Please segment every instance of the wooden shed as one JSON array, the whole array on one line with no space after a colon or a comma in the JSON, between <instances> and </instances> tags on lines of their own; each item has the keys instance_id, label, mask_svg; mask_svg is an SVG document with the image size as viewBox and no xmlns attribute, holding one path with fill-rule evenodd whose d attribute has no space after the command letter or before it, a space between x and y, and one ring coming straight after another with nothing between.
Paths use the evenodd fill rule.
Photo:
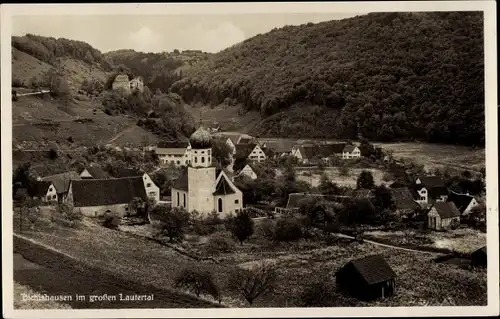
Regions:
<instances>
[{"instance_id":1,"label":"wooden shed","mask_svg":"<svg viewBox=\"0 0 500 319\"><path fill-rule=\"evenodd\" d=\"M381 255L372 255L367 257L351 261L336 272L336 282L338 291L349 295L358 299L366 301L389 297L393 296L395 292L395 281L396 275L392 269Z\"/></svg>"}]
</instances>

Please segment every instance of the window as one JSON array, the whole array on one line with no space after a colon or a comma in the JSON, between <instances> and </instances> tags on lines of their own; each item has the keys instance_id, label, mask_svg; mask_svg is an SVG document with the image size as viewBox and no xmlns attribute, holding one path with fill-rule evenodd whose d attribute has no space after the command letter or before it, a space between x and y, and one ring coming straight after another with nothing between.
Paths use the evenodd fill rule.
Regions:
<instances>
[{"instance_id":1,"label":"window","mask_svg":"<svg viewBox=\"0 0 500 319\"><path fill-rule=\"evenodd\" d=\"M147 183L146 186L147 187L151 187L151 183Z\"/></svg>"},{"instance_id":2,"label":"window","mask_svg":"<svg viewBox=\"0 0 500 319\"><path fill-rule=\"evenodd\" d=\"M194 160L195 163L197 163L197 157L195 157Z\"/></svg>"},{"instance_id":3,"label":"window","mask_svg":"<svg viewBox=\"0 0 500 319\"><path fill-rule=\"evenodd\" d=\"M204 163L205 161L205 157L201 157L201 162Z\"/></svg>"},{"instance_id":4,"label":"window","mask_svg":"<svg viewBox=\"0 0 500 319\"><path fill-rule=\"evenodd\" d=\"M51 200L51 196L49 195L46 196L47 200Z\"/></svg>"},{"instance_id":5,"label":"window","mask_svg":"<svg viewBox=\"0 0 500 319\"><path fill-rule=\"evenodd\" d=\"M238 204L239 203L239 199L236 199L235 202L235 204Z\"/></svg>"},{"instance_id":6,"label":"window","mask_svg":"<svg viewBox=\"0 0 500 319\"><path fill-rule=\"evenodd\" d=\"M156 192L149 192L148 196L149 194L149 197L156 197Z\"/></svg>"},{"instance_id":7,"label":"window","mask_svg":"<svg viewBox=\"0 0 500 319\"><path fill-rule=\"evenodd\" d=\"M52 199L56 199L56 197L58 196L54 195L53 194Z\"/></svg>"},{"instance_id":8,"label":"window","mask_svg":"<svg viewBox=\"0 0 500 319\"><path fill-rule=\"evenodd\" d=\"M183 206L186 207L186 194L183 194Z\"/></svg>"},{"instance_id":9,"label":"window","mask_svg":"<svg viewBox=\"0 0 500 319\"><path fill-rule=\"evenodd\" d=\"M223 210L222 198L219 198L218 201L218 211L220 212L224 211Z\"/></svg>"},{"instance_id":10,"label":"window","mask_svg":"<svg viewBox=\"0 0 500 319\"><path fill-rule=\"evenodd\" d=\"M208 156L212 155L211 154L211 150L208 150Z\"/></svg>"},{"instance_id":11,"label":"window","mask_svg":"<svg viewBox=\"0 0 500 319\"><path fill-rule=\"evenodd\" d=\"M180 163L179 159L177 162L178 166Z\"/></svg>"},{"instance_id":12,"label":"window","mask_svg":"<svg viewBox=\"0 0 500 319\"><path fill-rule=\"evenodd\" d=\"M206 152L202 151L201 150L201 154L204 154Z\"/></svg>"},{"instance_id":13,"label":"window","mask_svg":"<svg viewBox=\"0 0 500 319\"><path fill-rule=\"evenodd\" d=\"M180 196L178 191L177 194L177 206L180 206Z\"/></svg>"}]
</instances>

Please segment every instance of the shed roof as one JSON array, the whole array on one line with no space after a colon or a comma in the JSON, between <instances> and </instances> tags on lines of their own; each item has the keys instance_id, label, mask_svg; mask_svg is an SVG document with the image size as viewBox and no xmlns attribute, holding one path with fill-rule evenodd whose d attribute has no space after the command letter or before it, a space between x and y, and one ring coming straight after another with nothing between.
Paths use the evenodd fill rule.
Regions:
<instances>
[{"instance_id":1,"label":"shed roof","mask_svg":"<svg viewBox=\"0 0 500 319\"><path fill-rule=\"evenodd\" d=\"M452 191L451 191L448 197L447 201L449 202L453 202L461 213L463 213L467 208L471 202L474 198L474 197L469 195L463 194L459 194Z\"/></svg>"},{"instance_id":2,"label":"shed roof","mask_svg":"<svg viewBox=\"0 0 500 319\"><path fill-rule=\"evenodd\" d=\"M102 179L92 179L72 181L73 202L75 207L103 206L106 205L125 204L130 202L135 197L139 197L145 200L147 197L143 182L141 177L134 177L130 178Z\"/></svg>"},{"instance_id":3,"label":"shed roof","mask_svg":"<svg viewBox=\"0 0 500 319\"><path fill-rule=\"evenodd\" d=\"M385 260L382 255L372 255L370 256L350 261L348 264L353 264L354 268L369 285L374 284L395 278L396 274Z\"/></svg>"},{"instance_id":4,"label":"shed roof","mask_svg":"<svg viewBox=\"0 0 500 319\"><path fill-rule=\"evenodd\" d=\"M458 217L461 215L460 212L453 202L436 202L433 206L436 210L440 217L443 219Z\"/></svg>"}]
</instances>

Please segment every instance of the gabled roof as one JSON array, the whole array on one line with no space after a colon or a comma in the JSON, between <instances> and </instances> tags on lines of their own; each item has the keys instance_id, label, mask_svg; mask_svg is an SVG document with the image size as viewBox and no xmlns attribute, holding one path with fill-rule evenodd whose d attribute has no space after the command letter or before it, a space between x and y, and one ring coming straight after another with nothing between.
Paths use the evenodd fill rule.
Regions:
<instances>
[{"instance_id":1,"label":"gabled roof","mask_svg":"<svg viewBox=\"0 0 500 319\"><path fill-rule=\"evenodd\" d=\"M235 149L236 147L236 158L240 159L245 158L247 158L257 145L258 144L252 143L248 143L250 144L236 144Z\"/></svg>"},{"instance_id":2,"label":"gabled roof","mask_svg":"<svg viewBox=\"0 0 500 319\"><path fill-rule=\"evenodd\" d=\"M238 142L238 144L247 144L252 143L254 139L251 137L241 137Z\"/></svg>"},{"instance_id":3,"label":"gabled roof","mask_svg":"<svg viewBox=\"0 0 500 319\"><path fill-rule=\"evenodd\" d=\"M188 192L189 190L188 172L187 168L183 168L182 172L178 179L173 183L172 188L175 189Z\"/></svg>"},{"instance_id":4,"label":"gabled roof","mask_svg":"<svg viewBox=\"0 0 500 319\"><path fill-rule=\"evenodd\" d=\"M318 145L317 149L317 153L323 157L325 157L323 158L329 157L337 153L337 151L336 153L337 148L335 144L324 144L322 145Z\"/></svg>"},{"instance_id":5,"label":"gabled roof","mask_svg":"<svg viewBox=\"0 0 500 319\"><path fill-rule=\"evenodd\" d=\"M448 195L449 191L447 190L449 189L444 186L428 187L422 184L413 184L410 189L412 194L415 198L421 196L417 194L424 187L427 191L429 199L435 199L441 196Z\"/></svg>"},{"instance_id":6,"label":"gabled roof","mask_svg":"<svg viewBox=\"0 0 500 319\"><path fill-rule=\"evenodd\" d=\"M219 176L220 175L222 171L230 178L234 177L234 173L225 168L222 169L218 168L216 170L216 176Z\"/></svg>"},{"instance_id":7,"label":"gabled roof","mask_svg":"<svg viewBox=\"0 0 500 319\"><path fill-rule=\"evenodd\" d=\"M128 75L124 74L120 74L116 76L114 81L117 82L128 82L129 80L129 79Z\"/></svg>"},{"instance_id":8,"label":"gabled roof","mask_svg":"<svg viewBox=\"0 0 500 319\"><path fill-rule=\"evenodd\" d=\"M474 251L471 255L477 256L478 255L487 255L487 246L484 246Z\"/></svg>"},{"instance_id":9,"label":"gabled roof","mask_svg":"<svg viewBox=\"0 0 500 319\"><path fill-rule=\"evenodd\" d=\"M123 204L127 204L135 197L139 197L143 199L147 199L145 188L141 177L135 177L131 178L101 179L100 180L94 179L81 180L72 182L73 203L75 207L103 206L108 205Z\"/></svg>"},{"instance_id":10,"label":"gabled roof","mask_svg":"<svg viewBox=\"0 0 500 319\"><path fill-rule=\"evenodd\" d=\"M266 148L271 150L275 153L281 154L283 153L287 153L291 151L296 142L292 140L271 140L269 141L263 141L261 142L266 144Z\"/></svg>"},{"instance_id":11,"label":"gabled roof","mask_svg":"<svg viewBox=\"0 0 500 319\"><path fill-rule=\"evenodd\" d=\"M144 174L144 172L140 170L129 168L120 168L113 172L113 177L117 178L132 177L137 177L141 176L141 178Z\"/></svg>"},{"instance_id":12,"label":"gabled roof","mask_svg":"<svg viewBox=\"0 0 500 319\"><path fill-rule=\"evenodd\" d=\"M222 174L216 186L215 191L213 194L214 195L223 195L234 194L235 192L235 190L231 187L230 182L229 182L224 174Z\"/></svg>"},{"instance_id":13,"label":"gabled roof","mask_svg":"<svg viewBox=\"0 0 500 319\"><path fill-rule=\"evenodd\" d=\"M75 171L68 171L70 172L66 172L58 174L45 177L44 177L40 180L45 181L51 181L56 189L57 193L66 193L72 180L81 180L81 178L77 172Z\"/></svg>"},{"instance_id":14,"label":"gabled roof","mask_svg":"<svg viewBox=\"0 0 500 319\"><path fill-rule=\"evenodd\" d=\"M462 214L460 212L453 202L437 202L432 206L434 207L441 218L444 219L456 217L458 217Z\"/></svg>"},{"instance_id":15,"label":"gabled roof","mask_svg":"<svg viewBox=\"0 0 500 319\"><path fill-rule=\"evenodd\" d=\"M104 170L99 167L95 166L91 166L85 168L94 179L104 179L109 177L109 176Z\"/></svg>"},{"instance_id":16,"label":"gabled roof","mask_svg":"<svg viewBox=\"0 0 500 319\"><path fill-rule=\"evenodd\" d=\"M333 144L328 144L329 148L333 151L333 154L341 154L344 150L346 146L346 143L331 143Z\"/></svg>"},{"instance_id":17,"label":"gabled roof","mask_svg":"<svg viewBox=\"0 0 500 319\"><path fill-rule=\"evenodd\" d=\"M49 188L52 184L51 182L47 181L36 181L31 188L30 190L29 188L29 195L33 197L44 197L47 193Z\"/></svg>"},{"instance_id":18,"label":"gabled roof","mask_svg":"<svg viewBox=\"0 0 500 319\"><path fill-rule=\"evenodd\" d=\"M439 187L438 188L444 187L446 186L444 181L438 176L419 176L418 179L420 179L422 185L424 185L427 189Z\"/></svg>"},{"instance_id":19,"label":"gabled roof","mask_svg":"<svg viewBox=\"0 0 500 319\"><path fill-rule=\"evenodd\" d=\"M358 146L352 145L346 145L343 150L343 152L348 153L352 153L357 147Z\"/></svg>"},{"instance_id":20,"label":"gabled roof","mask_svg":"<svg viewBox=\"0 0 500 319\"><path fill-rule=\"evenodd\" d=\"M474 198L474 197L469 195L463 194L459 194L452 191L451 191L448 197L447 201L449 202L453 202L461 213L463 213L467 208L471 202Z\"/></svg>"},{"instance_id":21,"label":"gabled roof","mask_svg":"<svg viewBox=\"0 0 500 319\"><path fill-rule=\"evenodd\" d=\"M315 156L318 155L317 151L317 147L311 144L307 144L299 147L300 154L301 154L303 158L307 159L311 159Z\"/></svg>"},{"instance_id":22,"label":"gabled roof","mask_svg":"<svg viewBox=\"0 0 500 319\"><path fill-rule=\"evenodd\" d=\"M347 265L351 264L353 267L365 281L366 283L370 285L396 278L396 274L381 255L371 255L363 258L350 261Z\"/></svg>"},{"instance_id":23,"label":"gabled roof","mask_svg":"<svg viewBox=\"0 0 500 319\"><path fill-rule=\"evenodd\" d=\"M391 193L394 204L396 207L396 209L416 209L420 207L420 205L414 201L412 194L409 188L405 187L400 187L402 188L393 188L389 189Z\"/></svg>"},{"instance_id":24,"label":"gabled roof","mask_svg":"<svg viewBox=\"0 0 500 319\"><path fill-rule=\"evenodd\" d=\"M189 142L188 140L185 140L181 141L169 141L159 142L157 146L157 148L162 149L162 148L169 149L181 148L184 149L188 147L189 146Z\"/></svg>"}]
</instances>

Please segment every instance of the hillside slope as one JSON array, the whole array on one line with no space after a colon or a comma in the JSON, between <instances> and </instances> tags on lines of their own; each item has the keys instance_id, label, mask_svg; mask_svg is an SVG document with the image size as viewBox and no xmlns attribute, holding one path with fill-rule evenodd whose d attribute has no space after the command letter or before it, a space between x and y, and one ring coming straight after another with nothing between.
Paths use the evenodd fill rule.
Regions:
<instances>
[{"instance_id":1,"label":"hillside slope","mask_svg":"<svg viewBox=\"0 0 500 319\"><path fill-rule=\"evenodd\" d=\"M239 105L248 110L259 110L265 119L251 129L253 134L271 136L290 135L343 138L355 138L361 135L372 140L387 141L400 141L414 139L431 142L474 145L484 145L484 74L483 51L483 18L481 12L427 12L423 13L375 13L342 20L296 26L289 26L256 36L212 56L185 71L182 78L171 86L172 91L180 94L187 103L211 105Z\"/></svg>"}]
</instances>

